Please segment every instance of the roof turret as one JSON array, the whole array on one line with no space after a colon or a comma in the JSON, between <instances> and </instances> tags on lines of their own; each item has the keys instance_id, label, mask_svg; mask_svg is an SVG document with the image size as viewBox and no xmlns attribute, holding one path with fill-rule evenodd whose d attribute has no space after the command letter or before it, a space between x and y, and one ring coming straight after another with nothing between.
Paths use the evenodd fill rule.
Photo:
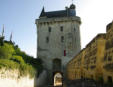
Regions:
<instances>
[{"instance_id":1,"label":"roof turret","mask_svg":"<svg viewBox=\"0 0 113 87\"><path fill-rule=\"evenodd\" d=\"M70 9L75 9L77 7L73 4L71 4L70 7Z\"/></svg>"}]
</instances>

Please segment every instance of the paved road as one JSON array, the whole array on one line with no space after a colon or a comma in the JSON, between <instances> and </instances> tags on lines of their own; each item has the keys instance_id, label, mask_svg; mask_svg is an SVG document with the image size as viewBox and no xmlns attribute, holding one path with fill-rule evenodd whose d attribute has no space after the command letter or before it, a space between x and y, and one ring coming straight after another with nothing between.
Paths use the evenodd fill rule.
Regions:
<instances>
[{"instance_id":1,"label":"paved road","mask_svg":"<svg viewBox=\"0 0 113 87\"><path fill-rule=\"evenodd\" d=\"M96 81L90 80L76 80L78 81L73 81L68 83L66 86L67 87L113 87L113 85L105 85L94 82Z\"/></svg>"},{"instance_id":2,"label":"paved road","mask_svg":"<svg viewBox=\"0 0 113 87\"><path fill-rule=\"evenodd\" d=\"M113 85L107 85L103 84L105 85L101 84L100 84L92 80L78 80L74 81L69 81L63 84L63 86L55 86L58 87L113 87ZM44 87L55 87L51 85L47 86Z\"/></svg>"}]
</instances>

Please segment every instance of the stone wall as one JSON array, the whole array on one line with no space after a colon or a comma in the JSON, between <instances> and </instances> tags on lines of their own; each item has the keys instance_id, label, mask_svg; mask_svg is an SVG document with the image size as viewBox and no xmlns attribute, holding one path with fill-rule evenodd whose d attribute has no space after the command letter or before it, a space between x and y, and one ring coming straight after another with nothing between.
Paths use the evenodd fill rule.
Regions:
<instances>
[{"instance_id":1,"label":"stone wall","mask_svg":"<svg viewBox=\"0 0 113 87\"><path fill-rule=\"evenodd\" d=\"M0 69L0 87L34 87L34 78L29 78L29 76L21 77L19 75L19 71L17 70L10 70L4 69Z\"/></svg>"},{"instance_id":2,"label":"stone wall","mask_svg":"<svg viewBox=\"0 0 113 87\"><path fill-rule=\"evenodd\" d=\"M80 33L80 26L81 22L80 17L76 16L72 17L60 17L48 18L46 17L40 18L36 20L37 32L37 57L41 58L42 59L44 68L48 71L47 72L48 83L53 83L53 73L56 71L59 71L63 73L64 79L65 77L65 67L67 63L68 62L81 50ZM60 62L55 63L54 60L60 60ZM57 68L58 66L62 68ZM52 79L50 79L51 77Z\"/></svg>"},{"instance_id":3,"label":"stone wall","mask_svg":"<svg viewBox=\"0 0 113 87\"><path fill-rule=\"evenodd\" d=\"M36 20L37 28L37 36L38 34L37 42L38 46L37 51L38 55L37 56L43 60L44 64L44 66L46 66L48 70L51 70L52 68L53 60L56 58L61 59L61 61L63 56L64 58L64 50L66 54L66 57L70 58L69 59L74 55L75 55L79 52L81 48L80 43L81 43L80 40L80 27L79 29L80 23L80 18L76 16L75 17L71 17L55 18L41 18ZM61 39L61 38L63 36L64 38L63 43ZM49 39L49 42L46 42L47 38ZM61 31L61 27L63 27L63 31ZM49 28L51 28L51 32L50 33ZM63 63L65 63L66 58L65 60L63 59L64 60ZM68 58L67 60L69 61Z\"/></svg>"}]
</instances>

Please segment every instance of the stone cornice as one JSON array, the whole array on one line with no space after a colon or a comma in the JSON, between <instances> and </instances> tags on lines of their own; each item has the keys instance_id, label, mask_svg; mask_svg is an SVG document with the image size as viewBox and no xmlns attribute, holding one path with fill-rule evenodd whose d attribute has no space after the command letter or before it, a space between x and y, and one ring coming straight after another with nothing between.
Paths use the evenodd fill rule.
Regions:
<instances>
[{"instance_id":1,"label":"stone cornice","mask_svg":"<svg viewBox=\"0 0 113 87\"><path fill-rule=\"evenodd\" d=\"M74 16L76 17L65 17L59 18L61 17L57 18L48 18L44 17L39 19L36 19L35 23L38 24L47 23L60 22L64 22L75 21L79 23L80 24L81 24L81 20L80 17Z\"/></svg>"}]
</instances>

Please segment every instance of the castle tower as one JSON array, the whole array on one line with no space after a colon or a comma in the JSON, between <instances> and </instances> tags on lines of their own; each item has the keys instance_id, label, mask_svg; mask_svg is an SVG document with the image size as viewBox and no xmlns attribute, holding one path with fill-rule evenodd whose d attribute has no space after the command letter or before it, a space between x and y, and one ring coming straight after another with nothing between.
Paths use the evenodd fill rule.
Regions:
<instances>
[{"instance_id":1,"label":"castle tower","mask_svg":"<svg viewBox=\"0 0 113 87\"><path fill-rule=\"evenodd\" d=\"M36 19L37 33L38 36L37 41L37 57L42 59L44 68L49 72L49 76L52 72L59 71L63 72L67 63L69 61L79 52L81 48L80 41L80 26L81 22L80 17L76 16L76 10L75 12L76 6L73 4L71 4L69 8L67 6L65 10L56 11L46 12L45 12L44 8L43 8L41 13L39 19Z\"/></svg>"}]
</instances>

